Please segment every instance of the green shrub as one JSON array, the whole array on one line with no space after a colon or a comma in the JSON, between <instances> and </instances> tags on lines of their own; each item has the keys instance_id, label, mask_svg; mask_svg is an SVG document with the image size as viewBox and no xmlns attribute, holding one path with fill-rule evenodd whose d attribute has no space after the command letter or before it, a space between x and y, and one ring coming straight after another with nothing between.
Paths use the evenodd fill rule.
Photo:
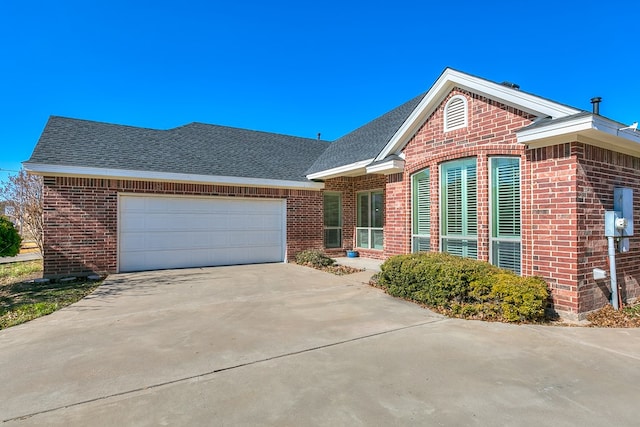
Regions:
<instances>
[{"instance_id":1,"label":"green shrub","mask_svg":"<svg viewBox=\"0 0 640 427\"><path fill-rule=\"evenodd\" d=\"M305 250L296 254L296 262L299 264L310 265L317 268L330 266L334 264L335 260L329 257L320 250Z\"/></svg>"},{"instance_id":2,"label":"green shrub","mask_svg":"<svg viewBox=\"0 0 640 427\"><path fill-rule=\"evenodd\" d=\"M381 267L378 283L391 295L415 301L433 308L441 308L455 316L491 319L500 319L511 322L520 321L536 321L543 318L548 294L545 282L538 278L524 278L485 262L443 253L419 253L421 254L400 255L389 258Z\"/></svg>"},{"instance_id":3,"label":"green shrub","mask_svg":"<svg viewBox=\"0 0 640 427\"><path fill-rule=\"evenodd\" d=\"M500 303L502 315L504 319L511 322L528 321L538 321L544 319L545 308L548 296L547 286L543 279L536 277L520 277L513 274L500 274L495 276L495 282L492 288L492 294Z\"/></svg>"},{"instance_id":4,"label":"green shrub","mask_svg":"<svg viewBox=\"0 0 640 427\"><path fill-rule=\"evenodd\" d=\"M496 273L500 270L493 265L444 253L422 253L416 254L395 256L387 260L381 267L380 284L384 286L391 295L398 296L436 307L449 307L454 302L461 303L468 302L472 291L473 284L484 283L486 276L491 273ZM488 294L490 290L484 292Z\"/></svg>"},{"instance_id":5,"label":"green shrub","mask_svg":"<svg viewBox=\"0 0 640 427\"><path fill-rule=\"evenodd\" d=\"M18 232L10 221L5 216L0 216L0 256L7 257L12 257L17 255L20 252L21 238Z\"/></svg>"}]
</instances>

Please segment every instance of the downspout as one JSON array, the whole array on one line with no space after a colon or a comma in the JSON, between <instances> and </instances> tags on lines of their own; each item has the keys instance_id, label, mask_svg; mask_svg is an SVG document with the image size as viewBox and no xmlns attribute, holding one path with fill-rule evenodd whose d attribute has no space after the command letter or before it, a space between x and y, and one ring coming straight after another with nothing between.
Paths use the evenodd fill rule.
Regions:
<instances>
[{"instance_id":1,"label":"downspout","mask_svg":"<svg viewBox=\"0 0 640 427\"><path fill-rule=\"evenodd\" d=\"M619 304L617 279L616 270L615 247L615 238L609 235L608 240L608 256L610 272L611 291L612 293L611 297L611 301L612 305L615 310L619 310Z\"/></svg>"}]
</instances>

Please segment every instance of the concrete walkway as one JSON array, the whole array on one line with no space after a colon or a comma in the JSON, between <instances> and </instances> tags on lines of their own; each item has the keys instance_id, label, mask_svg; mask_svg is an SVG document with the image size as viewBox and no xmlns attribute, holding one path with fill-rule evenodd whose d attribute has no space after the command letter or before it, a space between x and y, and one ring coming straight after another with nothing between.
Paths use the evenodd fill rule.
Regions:
<instances>
[{"instance_id":1,"label":"concrete walkway","mask_svg":"<svg viewBox=\"0 0 640 427\"><path fill-rule=\"evenodd\" d=\"M511 325L447 319L363 284L357 276L337 276L288 263L122 274L109 277L95 293L75 305L26 324L0 331L0 419L12 426L51 425L69 426L158 425L365 425L590 426L638 424L637 400L640 395L640 330L617 330Z\"/></svg>"},{"instance_id":2,"label":"concrete walkway","mask_svg":"<svg viewBox=\"0 0 640 427\"><path fill-rule=\"evenodd\" d=\"M380 266L384 262L380 260L358 257L353 258L345 257L338 257L334 258L337 264L351 267L364 269L368 271L376 272L380 272Z\"/></svg>"},{"instance_id":3,"label":"concrete walkway","mask_svg":"<svg viewBox=\"0 0 640 427\"><path fill-rule=\"evenodd\" d=\"M18 254L17 256L13 257L0 257L0 264L4 264L11 263L27 261L42 259L42 255L39 253L30 253L26 254Z\"/></svg>"}]
</instances>

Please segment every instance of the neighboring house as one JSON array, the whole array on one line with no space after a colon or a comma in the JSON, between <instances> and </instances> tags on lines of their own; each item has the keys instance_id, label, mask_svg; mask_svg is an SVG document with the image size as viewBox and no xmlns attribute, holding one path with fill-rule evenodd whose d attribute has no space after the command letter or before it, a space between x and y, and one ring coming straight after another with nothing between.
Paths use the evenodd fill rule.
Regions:
<instances>
[{"instance_id":1,"label":"neighboring house","mask_svg":"<svg viewBox=\"0 0 640 427\"><path fill-rule=\"evenodd\" d=\"M362 256L383 259L392 255L420 251L442 251L482 259L525 275L538 275L548 280L555 310L569 317L579 317L605 304L610 296L608 280L593 280L593 268L607 269L607 242L604 236L604 212L613 209L613 189L619 186L630 187L640 195L640 135L609 119L520 91L513 85L498 84L447 68L427 92L331 143L308 139L195 123L169 130L153 130L55 117L50 119L25 169L45 177L45 275L57 275L283 261L308 248L320 248L337 255L355 247ZM640 296L640 246L632 237L629 253L618 254L618 279L625 301Z\"/></svg>"},{"instance_id":2,"label":"neighboring house","mask_svg":"<svg viewBox=\"0 0 640 427\"><path fill-rule=\"evenodd\" d=\"M11 206L9 202L5 201L0 201L0 216L4 216L10 220L14 225L14 226L19 227L19 224L15 215L14 209L13 206Z\"/></svg>"}]
</instances>

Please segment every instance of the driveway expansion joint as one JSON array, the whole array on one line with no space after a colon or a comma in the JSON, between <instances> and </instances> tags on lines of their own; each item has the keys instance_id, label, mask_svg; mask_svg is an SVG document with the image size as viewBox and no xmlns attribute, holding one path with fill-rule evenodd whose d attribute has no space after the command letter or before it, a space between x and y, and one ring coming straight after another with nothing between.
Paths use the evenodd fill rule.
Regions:
<instances>
[{"instance_id":1,"label":"driveway expansion joint","mask_svg":"<svg viewBox=\"0 0 640 427\"><path fill-rule=\"evenodd\" d=\"M364 340L375 337L432 324L440 323L450 319L444 318L435 318L427 321L400 327L352 338L331 343L273 356L232 366L217 369L207 372L150 385L94 398L57 407L18 416L2 420L2 423L24 420L40 415L92 403L160 388L207 377L220 373L258 364L293 356Z\"/></svg>"}]
</instances>

